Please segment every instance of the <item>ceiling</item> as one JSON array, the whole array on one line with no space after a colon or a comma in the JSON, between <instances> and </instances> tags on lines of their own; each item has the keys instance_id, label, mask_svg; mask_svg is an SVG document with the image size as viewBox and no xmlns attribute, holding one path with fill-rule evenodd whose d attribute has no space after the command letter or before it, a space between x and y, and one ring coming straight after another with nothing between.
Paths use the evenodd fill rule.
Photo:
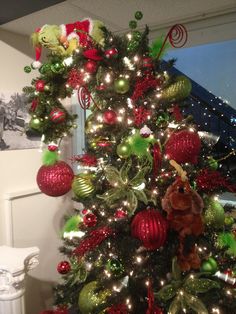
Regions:
<instances>
[{"instance_id":1,"label":"ceiling","mask_svg":"<svg viewBox=\"0 0 236 314\"><path fill-rule=\"evenodd\" d=\"M21 0L20 3L28 3L28 12L25 10L25 16L3 24L0 28L9 31L26 35L30 35L34 29L45 24L59 24L73 22L88 17L101 20L113 31L121 31L128 28L128 23L133 17L135 11L140 10L144 13L144 17L139 26L147 24L153 29L168 26L174 23L187 23L190 21L202 20L216 16L236 12L236 0L177 0L86 0L68 0L63 2L56 0L45 1L39 0ZM3 8L0 7L1 12L6 12L6 17L9 13L10 3L18 7L15 11L22 16L25 5L19 5L19 1L8 0L4 2ZM47 3L49 7L42 9L41 3ZM58 4L51 6L53 2ZM30 14L28 13L33 11L37 11Z\"/></svg>"}]
</instances>

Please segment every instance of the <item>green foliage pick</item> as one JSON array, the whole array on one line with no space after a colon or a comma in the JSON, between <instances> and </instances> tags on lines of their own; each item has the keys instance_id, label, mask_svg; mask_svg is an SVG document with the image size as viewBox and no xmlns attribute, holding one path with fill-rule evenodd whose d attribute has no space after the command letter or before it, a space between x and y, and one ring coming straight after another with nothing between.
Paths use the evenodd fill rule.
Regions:
<instances>
[{"instance_id":1,"label":"green foliage pick","mask_svg":"<svg viewBox=\"0 0 236 314\"><path fill-rule=\"evenodd\" d=\"M63 228L63 231L62 229L63 235L66 231L68 233L73 231L77 231L79 229L78 227L82 220L81 216L80 215L77 215L70 217L66 222Z\"/></svg>"},{"instance_id":2,"label":"green foliage pick","mask_svg":"<svg viewBox=\"0 0 236 314\"><path fill-rule=\"evenodd\" d=\"M232 256L236 256L236 242L235 238L233 234L228 232L223 232L218 235L217 244L219 247L224 248L228 248L226 252L228 255Z\"/></svg>"},{"instance_id":3,"label":"green foliage pick","mask_svg":"<svg viewBox=\"0 0 236 314\"><path fill-rule=\"evenodd\" d=\"M54 151L45 150L43 153L42 158L43 165L50 166L55 164L58 160L59 159L58 152Z\"/></svg>"},{"instance_id":4,"label":"green foliage pick","mask_svg":"<svg viewBox=\"0 0 236 314\"><path fill-rule=\"evenodd\" d=\"M153 59L157 58L158 55L161 49L162 49L161 55L160 53L159 59L161 59L166 52L170 47L170 46L169 42L166 42L163 48L162 47L165 38L162 36L158 38L157 38L152 44L150 48L150 55Z\"/></svg>"}]
</instances>

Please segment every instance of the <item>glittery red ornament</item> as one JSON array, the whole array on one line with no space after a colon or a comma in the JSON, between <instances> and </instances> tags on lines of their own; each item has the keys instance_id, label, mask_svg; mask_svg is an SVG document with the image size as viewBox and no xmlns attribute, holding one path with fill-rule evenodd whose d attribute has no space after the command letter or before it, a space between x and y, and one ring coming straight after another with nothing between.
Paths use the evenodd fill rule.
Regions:
<instances>
[{"instance_id":1,"label":"glittery red ornament","mask_svg":"<svg viewBox=\"0 0 236 314\"><path fill-rule=\"evenodd\" d=\"M65 111L64 111L59 108L55 108L50 112L49 116L51 121L57 124L65 121L66 114Z\"/></svg>"},{"instance_id":2,"label":"glittery red ornament","mask_svg":"<svg viewBox=\"0 0 236 314\"><path fill-rule=\"evenodd\" d=\"M201 142L198 133L189 131L190 130L183 130L176 132L171 134L171 135L165 146L165 153L168 159L172 159L174 160L178 163L184 163L189 162L193 164L196 164L197 162L201 147Z\"/></svg>"},{"instance_id":3,"label":"glittery red ornament","mask_svg":"<svg viewBox=\"0 0 236 314\"><path fill-rule=\"evenodd\" d=\"M116 112L115 112L112 110L106 110L103 114L103 121L107 124L112 125L116 124L117 120L117 116Z\"/></svg>"},{"instance_id":4,"label":"glittery red ornament","mask_svg":"<svg viewBox=\"0 0 236 314\"><path fill-rule=\"evenodd\" d=\"M38 105L38 99L36 98L35 97L32 101L30 109L31 112L34 112L36 109Z\"/></svg>"},{"instance_id":5,"label":"glittery red ornament","mask_svg":"<svg viewBox=\"0 0 236 314\"><path fill-rule=\"evenodd\" d=\"M96 156L92 155L88 153L86 153L84 154L75 156L71 159L75 162L80 162L82 165L87 166L91 166L89 167L96 166L97 166L97 160Z\"/></svg>"},{"instance_id":6,"label":"glittery red ornament","mask_svg":"<svg viewBox=\"0 0 236 314\"><path fill-rule=\"evenodd\" d=\"M105 50L104 54L107 59L113 58L118 56L118 51L117 49L113 47L114 48L112 48Z\"/></svg>"},{"instance_id":7,"label":"glittery red ornament","mask_svg":"<svg viewBox=\"0 0 236 314\"><path fill-rule=\"evenodd\" d=\"M147 250L154 250L159 248L164 245L167 237L167 233L168 225L166 219L162 216L158 210L152 209L147 209L149 210L144 210L136 214L131 224L131 232L132 236L139 239Z\"/></svg>"},{"instance_id":8,"label":"glittery red ornament","mask_svg":"<svg viewBox=\"0 0 236 314\"><path fill-rule=\"evenodd\" d=\"M85 226L90 227L94 227L97 223L97 219L96 215L92 213L90 213L86 214L83 218L83 222Z\"/></svg>"},{"instance_id":9,"label":"glittery red ornament","mask_svg":"<svg viewBox=\"0 0 236 314\"><path fill-rule=\"evenodd\" d=\"M73 68L72 68L69 73L67 83L71 88L76 89L78 88L85 83L83 80L83 73L79 72L77 69Z\"/></svg>"},{"instance_id":10,"label":"glittery red ornament","mask_svg":"<svg viewBox=\"0 0 236 314\"><path fill-rule=\"evenodd\" d=\"M40 92L44 91L45 85L45 81L43 80L37 80L35 84L35 86L36 90Z\"/></svg>"},{"instance_id":11,"label":"glittery red ornament","mask_svg":"<svg viewBox=\"0 0 236 314\"><path fill-rule=\"evenodd\" d=\"M47 195L52 196L60 196L66 194L71 188L72 181L74 177L73 171L69 165L63 161L59 161L54 164L55 165L48 166L44 165L40 167L38 171L36 180L39 187L42 192Z\"/></svg>"},{"instance_id":12,"label":"glittery red ornament","mask_svg":"<svg viewBox=\"0 0 236 314\"><path fill-rule=\"evenodd\" d=\"M127 217L127 212L121 209L120 209L116 210L116 211L114 215L114 217L118 219L122 219Z\"/></svg>"},{"instance_id":13,"label":"glittery red ornament","mask_svg":"<svg viewBox=\"0 0 236 314\"><path fill-rule=\"evenodd\" d=\"M70 263L67 261L60 261L62 262L58 263L57 267L57 271L61 274L67 274L71 269Z\"/></svg>"},{"instance_id":14,"label":"glittery red ornament","mask_svg":"<svg viewBox=\"0 0 236 314\"><path fill-rule=\"evenodd\" d=\"M95 73L97 70L97 64L96 62L92 60L88 60L85 64L84 67L85 71L91 74Z\"/></svg>"},{"instance_id":15,"label":"glittery red ornament","mask_svg":"<svg viewBox=\"0 0 236 314\"><path fill-rule=\"evenodd\" d=\"M139 127L139 126L147 121L149 115L151 115L151 114L150 110L147 109L141 106L137 107L136 106L133 110L134 120L134 124Z\"/></svg>"}]
</instances>

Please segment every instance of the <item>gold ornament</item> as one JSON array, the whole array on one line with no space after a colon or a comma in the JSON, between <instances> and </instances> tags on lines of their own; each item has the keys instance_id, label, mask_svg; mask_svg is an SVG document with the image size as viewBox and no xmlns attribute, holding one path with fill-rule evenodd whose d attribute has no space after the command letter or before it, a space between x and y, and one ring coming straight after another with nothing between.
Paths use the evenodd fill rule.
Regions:
<instances>
[{"instance_id":1,"label":"gold ornament","mask_svg":"<svg viewBox=\"0 0 236 314\"><path fill-rule=\"evenodd\" d=\"M72 183L72 189L77 198L86 198L90 197L93 193L95 189L95 188L92 181L94 177L94 175L90 173L82 173L76 176L75 177Z\"/></svg>"}]
</instances>

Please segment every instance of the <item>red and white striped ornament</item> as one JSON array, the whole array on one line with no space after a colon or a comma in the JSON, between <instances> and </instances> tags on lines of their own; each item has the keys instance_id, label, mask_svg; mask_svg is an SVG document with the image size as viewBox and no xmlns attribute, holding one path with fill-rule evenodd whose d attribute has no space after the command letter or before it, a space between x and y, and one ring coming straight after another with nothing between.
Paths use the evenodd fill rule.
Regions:
<instances>
[{"instance_id":1,"label":"red and white striped ornament","mask_svg":"<svg viewBox=\"0 0 236 314\"><path fill-rule=\"evenodd\" d=\"M64 111L59 108L54 108L50 113L49 115L50 119L52 122L58 124L56 123L61 123L65 121L66 115L65 111Z\"/></svg>"}]
</instances>

